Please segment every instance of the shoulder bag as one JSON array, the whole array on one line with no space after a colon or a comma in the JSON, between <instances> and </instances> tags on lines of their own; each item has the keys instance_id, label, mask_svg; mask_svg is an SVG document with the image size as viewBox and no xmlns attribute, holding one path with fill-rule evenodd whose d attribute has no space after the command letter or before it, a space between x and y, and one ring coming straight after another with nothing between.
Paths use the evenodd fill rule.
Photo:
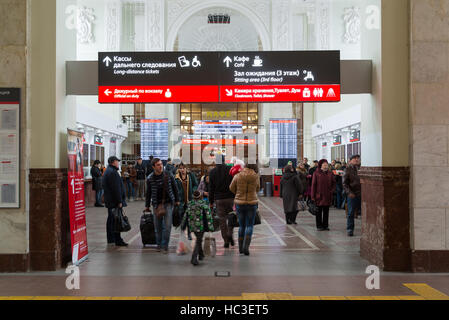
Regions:
<instances>
[{"instance_id":1,"label":"shoulder bag","mask_svg":"<svg viewBox=\"0 0 449 320\"><path fill-rule=\"evenodd\" d=\"M160 219L164 217L166 214L167 213L165 207L166 193L166 189L168 186L168 181L167 176L164 172L163 174L163 192L162 201L157 207L155 210L155 213L156 217Z\"/></svg>"}]
</instances>

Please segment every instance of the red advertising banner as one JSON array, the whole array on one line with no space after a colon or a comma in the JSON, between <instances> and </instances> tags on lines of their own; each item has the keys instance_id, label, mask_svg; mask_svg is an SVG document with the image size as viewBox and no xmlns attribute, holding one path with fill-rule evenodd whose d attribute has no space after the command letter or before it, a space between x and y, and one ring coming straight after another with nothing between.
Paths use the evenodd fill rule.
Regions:
<instances>
[{"instance_id":1,"label":"red advertising banner","mask_svg":"<svg viewBox=\"0 0 449 320\"><path fill-rule=\"evenodd\" d=\"M68 130L68 188L69 202L70 224L71 235L72 257L72 261L74 265L80 263L86 259L88 254L86 219L85 198L84 189L83 154L83 134L72 130Z\"/></svg>"},{"instance_id":2,"label":"red advertising banner","mask_svg":"<svg viewBox=\"0 0 449 320\"><path fill-rule=\"evenodd\" d=\"M220 102L293 102L297 101L306 102L340 102L340 85L304 85L254 86L251 85L247 86L220 86Z\"/></svg>"}]
</instances>

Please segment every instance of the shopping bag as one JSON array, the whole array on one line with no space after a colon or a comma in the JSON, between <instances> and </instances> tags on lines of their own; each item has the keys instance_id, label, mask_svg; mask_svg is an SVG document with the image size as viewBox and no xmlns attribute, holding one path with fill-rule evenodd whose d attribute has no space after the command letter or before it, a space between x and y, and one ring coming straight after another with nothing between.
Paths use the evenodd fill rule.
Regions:
<instances>
[{"instance_id":1,"label":"shopping bag","mask_svg":"<svg viewBox=\"0 0 449 320\"><path fill-rule=\"evenodd\" d=\"M180 237L176 251L178 255L184 255L189 253L192 251L191 246L189 240L188 240L185 232L181 230L180 233Z\"/></svg>"},{"instance_id":2,"label":"shopping bag","mask_svg":"<svg viewBox=\"0 0 449 320\"><path fill-rule=\"evenodd\" d=\"M212 233L208 233L204 241L204 245L203 250L205 256L215 257L216 255L216 240L212 235Z\"/></svg>"}]
</instances>

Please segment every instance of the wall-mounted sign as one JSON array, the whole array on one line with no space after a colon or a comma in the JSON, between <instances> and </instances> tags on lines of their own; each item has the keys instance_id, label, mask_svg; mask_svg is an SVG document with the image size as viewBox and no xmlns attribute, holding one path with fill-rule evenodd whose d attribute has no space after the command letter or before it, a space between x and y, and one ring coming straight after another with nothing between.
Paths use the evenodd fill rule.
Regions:
<instances>
[{"instance_id":1,"label":"wall-mounted sign","mask_svg":"<svg viewBox=\"0 0 449 320\"><path fill-rule=\"evenodd\" d=\"M141 155L142 159L149 159L150 156L163 160L167 160L169 156L169 152L168 147L169 140L168 119L142 119L141 122Z\"/></svg>"},{"instance_id":2,"label":"wall-mounted sign","mask_svg":"<svg viewBox=\"0 0 449 320\"><path fill-rule=\"evenodd\" d=\"M268 52L109 52L99 53L99 103L208 103L236 102L340 102L340 51L270 51Z\"/></svg>"},{"instance_id":3,"label":"wall-mounted sign","mask_svg":"<svg viewBox=\"0 0 449 320\"><path fill-rule=\"evenodd\" d=\"M219 146L226 145L256 145L256 139L223 139L219 138L215 139L200 138L186 137L187 138L183 138L182 143L185 144L190 145L194 144L201 145L221 145Z\"/></svg>"},{"instance_id":4,"label":"wall-mounted sign","mask_svg":"<svg viewBox=\"0 0 449 320\"><path fill-rule=\"evenodd\" d=\"M217 104L214 104L210 105L203 105L202 108L202 119L205 120L233 120L237 119L237 109L235 105L220 104L216 105Z\"/></svg>"},{"instance_id":5,"label":"wall-mounted sign","mask_svg":"<svg viewBox=\"0 0 449 320\"><path fill-rule=\"evenodd\" d=\"M297 159L297 119L270 119L270 159Z\"/></svg>"},{"instance_id":6,"label":"wall-mounted sign","mask_svg":"<svg viewBox=\"0 0 449 320\"><path fill-rule=\"evenodd\" d=\"M226 135L231 134L243 134L243 121L239 120L222 120L218 121L194 121L194 134L202 134L206 135L211 134L222 134Z\"/></svg>"},{"instance_id":7,"label":"wall-mounted sign","mask_svg":"<svg viewBox=\"0 0 449 320\"><path fill-rule=\"evenodd\" d=\"M322 145L323 149L325 147L327 147L327 142L323 142Z\"/></svg>"},{"instance_id":8,"label":"wall-mounted sign","mask_svg":"<svg viewBox=\"0 0 449 320\"><path fill-rule=\"evenodd\" d=\"M358 131L352 131L351 133L350 142L359 142L360 140L360 130L356 130Z\"/></svg>"},{"instance_id":9,"label":"wall-mounted sign","mask_svg":"<svg viewBox=\"0 0 449 320\"><path fill-rule=\"evenodd\" d=\"M96 135L94 137L94 144L97 145L102 146L103 144L103 137Z\"/></svg>"},{"instance_id":10,"label":"wall-mounted sign","mask_svg":"<svg viewBox=\"0 0 449 320\"><path fill-rule=\"evenodd\" d=\"M17 88L1 88L0 91L0 208L20 208L20 99L21 90Z\"/></svg>"},{"instance_id":11,"label":"wall-mounted sign","mask_svg":"<svg viewBox=\"0 0 449 320\"><path fill-rule=\"evenodd\" d=\"M341 145L342 143L342 139L341 135L337 135L333 137L333 144L334 146Z\"/></svg>"}]
</instances>

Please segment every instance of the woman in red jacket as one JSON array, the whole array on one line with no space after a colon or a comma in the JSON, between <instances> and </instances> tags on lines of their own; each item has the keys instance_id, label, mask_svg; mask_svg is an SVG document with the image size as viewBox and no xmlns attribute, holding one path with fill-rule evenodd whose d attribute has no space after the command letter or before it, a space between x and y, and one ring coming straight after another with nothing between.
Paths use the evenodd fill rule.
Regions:
<instances>
[{"instance_id":1,"label":"woman in red jacket","mask_svg":"<svg viewBox=\"0 0 449 320\"><path fill-rule=\"evenodd\" d=\"M319 210L316 216L316 224L318 231L329 231L329 227L328 223L329 217L329 208L332 204L333 197L333 193L336 187L335 179L333 173L329 169L329 165L327 160L323 159L319 161L318 168L313 175L312 182L312 188L311 195L312 201L314 201Z\"/></svg>"}]
</instances>

